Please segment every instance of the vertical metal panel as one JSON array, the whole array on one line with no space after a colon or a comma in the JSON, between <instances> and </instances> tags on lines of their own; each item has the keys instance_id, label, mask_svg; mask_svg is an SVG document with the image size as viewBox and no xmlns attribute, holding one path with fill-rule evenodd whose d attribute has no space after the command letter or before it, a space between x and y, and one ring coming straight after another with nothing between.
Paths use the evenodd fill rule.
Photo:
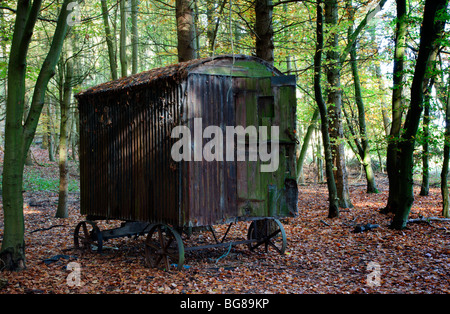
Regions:
<instances>
[{"instance_id":1,"label":"vertical metal panel","mask_svg":"<svg viewBox=\"0 0 450 314\"><path fill-rule=\"evenodd\" d=\"M223 161L207 161L203 158L199 161L194 161L194 143L192 143L192 161L187 163L186 167L189 174L186 181L187 186L184 190L188 214L186 223L192 225L206 225L220 223L236 215L236 170L235 161L226 161L223 155ZM191 131L193 141L194 139L194 118L201 118L202 124L202 133L208 125L221 127L223 135L223 146L225 156L226 141L225 126L235 124L234 106L231 88L231 78L227 76L215 76L200 74L192 74L188 76L187 85L188 100L186 106L186 124ZM200 145L203 149L205 144L212 139L202 139Z\"/></svg>"},{"instance_id":2,"label":"vertical metal panel","mask_svg":"<svg viewBox=\"0 0 450 314\"><path fill-rule=\"evenodd\" d=\"M179 182L178 167L172 161L170 154L173 141L170 136L172 128L178 123L177 113L179 104L176 96L178 87L174 84L161 83L157 88L139 89L132 92L117 93L107 96L100 94L80 99L80 110L81 136L80 147L81 193L82 214L118 219L169 223L178 224L179 220L178 186Z\"/></svg>"}]
</instances>

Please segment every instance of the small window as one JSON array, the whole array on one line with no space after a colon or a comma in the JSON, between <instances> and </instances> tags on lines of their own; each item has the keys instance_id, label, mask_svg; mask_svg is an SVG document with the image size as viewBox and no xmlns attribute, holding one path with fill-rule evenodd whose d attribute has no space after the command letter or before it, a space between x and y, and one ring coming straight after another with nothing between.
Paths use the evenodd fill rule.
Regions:
<instances>
[{"instance_id":1,"label":"small window","mask_svg":"<svg viewBox=\"0 0 450 314\"><path fill-rule=\"evenodd\" d=\"M264 118L262 117L269 118L273 118L274 116L274 96L259 96L258 99L258 114L259 118Z\"/></svg>"}]
</instances>

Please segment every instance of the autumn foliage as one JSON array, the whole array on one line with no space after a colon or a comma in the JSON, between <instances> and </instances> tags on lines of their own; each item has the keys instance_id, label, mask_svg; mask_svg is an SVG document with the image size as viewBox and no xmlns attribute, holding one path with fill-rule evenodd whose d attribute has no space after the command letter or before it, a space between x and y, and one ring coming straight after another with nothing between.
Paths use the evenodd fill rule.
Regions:
<instances>
[{"instance_id":1,"label":"autumn foliage","mask_svg":"<svg viewBox=\"0 0 450 314\"><path fill-rule=\"evenodd\" d=\"M396 231L388 228L392 217L378 212L386 203L387 198L386 175L377 176L381 194L366 194L364 182L358 181L356 175L351 177L350 191L354 208L342 210L339 218L327 219L327 185L310 183L299 187L299 217L283 220L288 242L286 253L282 256L275 253L251 253L245 245L229 248L218 248L186 253L185 269L165 271L146 268L144 261L144 245L145 237L112 239L105 243L101 254L75 250L73 244L73 232L77 223L84 219L79 213L79 194L70 192L69 205L69 219L54 218L57 205L57 192L26 192L24 209L27 268L21 272L0 272L0 294L31 294L90 293L112 294L123 293L200 294L227 293L245 294L262 293L289 294L318 293L449 293L450 257L448 222L410 223L405 231ZM418 186L415 192L415 200L410 218L439 216L441 209L441 197L439 188L431 188L429 197L418 196L419 190ZM184 239L186 246L213 243L211 232L203 231ZM80 264L80 285L70 285L67 280L72 271L67 267L72 261ZM249 222L241 222L232 227L230 239L245 239ZM378 228L362 232L355 232L355 227L368 224L379 224ZM98 224L101 230L117 227L119 221L105 221ZM35 170L49 176L53 173L51 168L34 165ZM228 225L215 226L219 235L223 235ZM3 235L3 211L0 211L0 240Z\"/></svg>"}]
</instances>

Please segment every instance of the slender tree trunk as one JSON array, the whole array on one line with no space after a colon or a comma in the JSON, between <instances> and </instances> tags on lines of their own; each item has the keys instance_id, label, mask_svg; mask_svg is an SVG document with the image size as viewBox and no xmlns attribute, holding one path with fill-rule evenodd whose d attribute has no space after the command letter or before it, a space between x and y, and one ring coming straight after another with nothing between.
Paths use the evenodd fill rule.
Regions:
<instances>
[{"instance_id":1,"label":"slender tree trunk","mask_svg":"<svg viewBox=\"0 0 450 314\"><path fill-rule=\"evenodd\" d=\"M112 34L111 29L109 23L109 18L107 4L106 0L101 0L102 15L104 27L105 29L106 40L108 51L109 60L111 75L112 80L116 80L118 78L117 67L116 50L114 37L116 37Z\"/></svg>"},{"instance_id":2,"label":"slender tree trunk","mask_svg":"<svg viewBox=\"0 0 450 314\"><path fill-rule=\"evenodd\" d=\"M374 64L375 75L376 77L378 82L379 90L380 95L387 95L387 90L385 86L384 80L382 76L381 67L379 63ZM390 127L391 122L387 111L385 107L385 103L383 101L380 105L380 107L383 119L383 124L386 137L387 136L389 136L390 132ZM376 43L376 28L375 26L370 29L372 41ZM378 51L378 46L377 49Z\"/></svg>"},{"instance_id":3,"label":"slender tree trunk","mask_svg":"<svg viewBox=\"0 0 450 314\"><path fill-rule=\"evenodd\" d=\"M395 45L394 57L393 78L392 107L392 122L388 139L387 155L386 162L386 167L389 183L389 193L386 207L381 210L382 213L394 213L398 207L398 177L399 173L398 162L398 143L402 123L403 101L404 69L404 65L406 41L407 25L406 4L406 0L396 0L397 8L397 19Z\"/></svg>"},{"instance_id":4,"label":"slender tree trunk","mask_svg":"<svg viewBox=\"0 0 450 314\"><path fill-rule=\"evenodd\" d=\"M352 47L351 52L350 50L351 62L350 60L354 83L355 99L356 104L358 109L358 120L360 140L360 148L359 153L361 158L360 159L365 172L367 185L367 193L378 193L378 191L375 180L375 177L372 166L372 162L370 152L370 147L369 143L366 129L365 110L361 89L361 85L359 77L357 62L356 45L356 41ZM350 20L354 21L353 20L353 8L350 8ZM351 26L348 33L349 37L353 31Z\"/></svg>"},{"instance_id":5,"label":"slender tree trunk","mask_svg":"<svg viewBox=\"0 0 450 314\"><path fill-rule=\"evenodd\" d=\"M317 13L316 30L317 40L314 58L314 85L315 99L318 106L321 118L321 125L323 142L325 155L326 171L327 184L329 195L329 212L328 217L330 218L339 217L339 201L333 171L333 159L331 149L328 126L328 116L325 102L322 95L321 82L321 71L323 44L323 18L321 0L317 0Z\"/></svg>"},{"instance_id":6,"label":"slender tree trunk","mask_svg":"<svg viewBox=\"0 0 450 314\"><path fill-rule=\"evenodd\" d=\"M182 62L190 60L195 59L195 47L194 28L193 5L193 0L176 0L176 16L177 28L178 50L178 58L179 62Z\"/></svg>"},{"instance_id":7,"label":"slender tree trunk","mask_svg":"<svg viewBox=\"0 0 450 314\"><path fill-rule=\"evenodd\" d=\"M327 92L327 96L328 115L330 120L329 133L332 139L332 149L335 172L336 185L338 192L339 202L339 206L343 208L349 208L353 207L350 198L348 183L348 178L345 161L345 154L343 140L343 127L341 119L342 113L342 92L340 80L340 71L342 66L340 61L338 36L336 28L338 21L338 4L337 0L325 0L325 22L330 30L328 36L328 48L326 51L326 57L327 63L326 72L328 84Z\"/></svg>"},{"instance_id":8,"label":"slender tree trunk","mask_svg":"<svg viewBox=\"0 0 450 314\"><path fill-rule=\"evenodd\" d=\"M206 11L207 25L206 32L207 42L207 46L209 50L209 55L212 56L214 52L215 45L214 18L215 1L213 0L207 0L206 3Z\"/></svg>"},{"instance_id":9,"label":"slender tree trunk","mask_svg":"<svg viewBox=\"0 0 450 314\"><path fill-rule=\"evenodd\" d=\"M36 0L32 3L26 0L19 0L17 4L16 17L8 67L8 90L6 110L5 145L2 186L3 190L4 234L0 254L0 258L7 270L20 270L25 268L25 254L23 201L22 190L24 162L35 133L38 122L44 103L45 92L49 81L52 76L61 51L63 41L68 27L67 22L68 13L67 6L71 0L65 0L62 6L50 48L42 66L35 84L30 110L25 123L22 124L25 94L25 85L26 63L29 44L42 2L41 0Z\"/></svg>"},{"instance_id":10,"label":"slender tree trunk","mask_svg":"<svg viewBox=\"0 0 450 314\"><path fill-rule=\"evenodd\" d=\"M287 68L286 74L289 75L290 75L292 71L292 66L291 55L288 51L286 58L286 70ZM284 3L283 6L283 12L286 16L288 13L288 8L287 3ZM284 32L283 32L285 37L288 38L289 38L289 29L287 28L285 28Z\"/></svg>"},{"instance_id":11,"label":"slender tree trunk","mask_svg":"<svg viewBox=\"0 0 450 314\"><path fill-rule=\"evenodd\" d=\"M216 39L220 24L222 14L225 6L228 2L227 0L222 0L220 4L219 11L217 14L214 14L218 7L214 0L207 0L207 21L208 25L207 30L207 35L209 51L210 56L214 55Z\"/></svg>"},{"instance_id":12,"label":"slender tree trunk","mask_svg":"<svg viewBox=\"0 0 450 314\"><path fill-rule=\"evenodd\" d=\"M411 90L411 97L410 106L407 113L403 132L399 146L399 158L401 162L399 165L399 176L398 181L399 187L398 208L392 221L390 227L394 229L402 229L406 227L407 220L414 200L413 189L413 154L415 143L415 139L419 125L421 114L423 109L424 87L428 85L428 80L431 76L428 70L433 66L432 64L435 60L439 43L438 40L444 30L445 22L442 18L446 14L441 14L446 8L447 4L447 0L427 0L425 3L422 26L421 27L419 52L417 58Z\"/></svg>"},{"instance_id":13,"label":"slender tree trunk","mask_svg":"<svg viewBox=\"0 0 450 314\"><path fill-rule=\"evenodd\" d=\"M255 0L255 26L254 28L256 36L256 56L272 64L273 64L274 60L274 53L273 30L273 25L272 20L273 8L271 0Z\"/></svg>"},{"instance_id":14,"label":"slender tree trunk","mask_svg":"<svg viewBox=\"0 0 450 314\"><path fill-rule=\"evenodd\" d=\"M132 25L131 30L132 52L132 74L134 74L138 73L138 25L137 21L138 9L138 4L137 0L131 0L131 19Z\"/></svg>"},{"instance_id":15,"label":"slender tree trunk","mask_svg":"<svg viewBox=\"0 0 450 314\"><path fill-rule=\"evenodd\" d=\"M53 116L53 111L51 107L51 101L49 101L47 107L47 114L49 118L49 122L48 139L48 149L49 159L50 163L55 161L54 152L54 129L53 119L52 114Z\"/></svg>"},{"instance_id":16,"label":"slender tree trunk","mask_svg":"<svg viewBox=\"0 0 450 314\"><path fill-rule=\"evenodd\" d=\"M59 153L59 172L60 176L59 185L59 192L58 205L55 217L58 218L68 218L68 206L67 208L68 195L68 130L69 111L72 93L73 67L73 58L67 54L68 58L67 59L65 69L64 68L64 63L61 62L62 65L60 71L65 72L63 75L63 80L62 87L63 85L62 97L60 104L60 130ZM72 49L66 49L70 52Z\"/></svg>"},{"instance_id":17,"label":"slender tree trunk","mask_svg":"<svg viewBox=\"0 0 450 314\"><path fill-rule=\"evenodd\" d=\"M47 115L48 113L48 99L46 102L47 105L46 105L43 110L44 112L44 119L42 120L46 121L42 124L43 128L43 136L41 145L41 149L43 149L48 150L49 138L49 120Z\"/></svg>"},{"instance_id":18,"label":"slender tree trunk","mask_svg":"<svg viewBox=\"0 0 450 314\"><path fill-rule=\"evenodd\" d=\"M315 130L317 139L317 156L316 154L317 160L317 179L319 183L323 183L324 182L323 173L323 162L321 146L322 145L320 139L320 128L316 128Z\"/></svg>"},{"instance_id":19,"label":"slender tree trunk","mask_svg":"<svg viewBox=\"0 0 450 314\"><path fill-rule=\"evenodd\" d=\"M441 191L443 203L442 211L442 215L446 218L450 218L449 205L449 197L448 176L449 167L450 151L450 85L448 88L447 98L445 104L445 120L444 149L443 164L441 174Z\"/></svg>"},{"instance_id":20,"label":"slender tree trunk","mask_svg":"<svg viewBox=\"0 0 450 314\"><path fill-rule=\"evenodd\" d=\"M127 48L127 38L126 23L127 19L126 4L126 0L119 0L120 2L120 20L121 24L120 33L120 45L119 50L120 56L121 72L121 76L124 77L128 76L128 68L127 51L126 46Z\"/></svg>"},{"instance_id":21,"label":"slender tree trunk","mask_svg":"<svg viewBox=\"0 0 450 314\"><path fill-rule=\"evenodd\" d=\"M199 52L200 46L200 32L198 28L199 22L199 13L198 2L197 0L193 0L194 8L193 12L194 16L194 53L195 59L199 58L200 56Z\"/></svg>"},{"instance_id":22,"label":"slender tree trunk","mask_svg":"<svg viewBox=\"0 0 450 314\"><path fill-rule=\"evenodd\" d=\"M424 96L424 106L423 127L422 160L422 176L421 189L419 195L424 196L428 196L429 194L429 136L430 110L430 106L431 90L432 84L429 84L427 88L426 93Z\"/></svg>"},{"instance_id":23,"label":"slender tree trunk","mask_svg":"<svg viewBox=\"0 0 450 314\"><path fill-rule=\"evenodd\" d=\"M311 119L311 122L309 126L303 139L303 143L302 144L301 149L298 160L297 161L297 182L299 182L303 172L303 166L306 155L310 142L311 137L313 132L316 127L316 125L319 115L319 110L320 109L316 108Z\"/></svg>"},{"instance_id":24,"label":"slender tree trunk","mask_svg":"<svg viewBox=\"0 0 450 314\"><path fill-rule=\"evenodd\" d=\"M71 134L72 134L71 138L72 148L72 158L74 161L77 160L79 143L79 115L78 108L75 107L73 110L72 117L72 129Z\"/></svg>"}]
</instances>

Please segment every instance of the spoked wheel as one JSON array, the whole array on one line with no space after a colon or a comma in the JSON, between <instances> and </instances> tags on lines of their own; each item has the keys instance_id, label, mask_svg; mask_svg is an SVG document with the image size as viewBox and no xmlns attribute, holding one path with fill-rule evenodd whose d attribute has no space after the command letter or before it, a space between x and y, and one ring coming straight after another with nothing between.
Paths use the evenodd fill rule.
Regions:
<instances>
[{"instance_id":1,"label":"spoked wheel","mask_svg":"<svg viewBox=\"0 0 450 314\"><path fill-rule=\"evenodd\" d=\"M275 219L266 219L262 220L253 221L250 225L248 231L248 240L256 240L248 245L251 251L261 250L263 247L266 254L270 247L280 254L284 254L286 247L286 234L283 226L279 220Z\"/></svg>"},{"instance_id":2,"label":"spoked wheel","mask_svg":"<svg viewBox=\"0 0 450 314\"><path fill-rule=\"evenodd\" d=\"M88 250L96 249L99 254L102 250L103 240L102 234L97 226L95 222L89 221L81 221L76 227L74 233L74 244L75 248L79 249Z\"/></svg>"},{"instance_id":3,"label":"spoked wheel","mask_svg":"<svg viewBox=\"0 0 450 314\"><path fill-rule=\"evenodd\" d=\"M182 269L184 262L184 246L180 234L170 226L160 224L152 227L148 234L145 244L145 259L148 266L154 268L159 268L168 271L171 265L175 264L179 271Z\"/></svg>"}]
</instances>

